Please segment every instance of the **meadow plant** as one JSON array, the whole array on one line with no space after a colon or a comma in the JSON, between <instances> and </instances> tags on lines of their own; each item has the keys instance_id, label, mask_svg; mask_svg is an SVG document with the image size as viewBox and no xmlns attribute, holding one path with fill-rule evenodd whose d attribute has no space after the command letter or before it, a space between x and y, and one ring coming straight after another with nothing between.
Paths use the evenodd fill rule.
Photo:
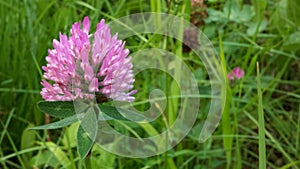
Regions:
<instances>
[{"instance_id":1,"label":"meadow plant","mask_svg":"<svg viewBox=\"0 0 300 169\"><path fill-rule=\"evenodd\" d=\"M111 36L110 30L103 19L98 23L96 31L94 34L89 34L90 26L90 22L88 17L85 17L82 24L82 30L80 27L82 23L74 23L71 30L71 36L69 37L60 33L60 40L54 40L53 45L54 49L48 51L48 56L46 57L47 65L42 67L45 72L43 77L47 80L42 80L41 84L44 87L41 92L43 99L47 101L70 101L78 98L85 99L93 99L96 91L108 98L120 101L133 101L135 97L131 96L137 91L132 90L134 81L132 68L131 57L127 57L129 53L129 49L124 49L125 42L117 39L117 34ZM47 82L52 80L52 83ZM75 86L71 87L73 83Z\"/></svg>"},{"instance_id":2,"label":"meadow plant","mask_svg":"<svg viewBox=\"0 0 300 169\"><path fill-rule=\"evenodd\" d=\"M243 70L239 67L235 67L232 71L228 73L228 78L229 80L240 79L244 76L244 70Z\"/></svg>"},{"instance_id":3,"label":"meadow plant","mask_svg":"<svg viewBox=\"0 0 300 169\"><path fill-rule=\"evenodd\" d=\"M82 158L86 157L88 153L94 145L97 122L97 116L102 112L110 115L115 110L114 106L105 106L105 111L102 104L86 104L85 103L91 103L96 100L100 103L112 100L117 101L122 101L131 102L135 99L132 95L137 91L132 89L134 80L133 67L130 56L128 58L129 50L124 48L125 42L117 39L118 34L111 36L110 30L103 19L98 23L95 34L89 34L90 26L90 22L88 17L84 17L83 22L73 24L70 37L60 33L60 39L52 41L54 49L48 51L48 56L46 57L47 65L41 68L45 71L44 78L41 83L43 88L40 93L44 101L38 103L39 109L50 116L59 117L64 117L60 121L31 128L33 129L54 129L61 128L79 121L82 124L78 127L77 134L77 148L79 156ZM85 106L80 112L77 112L74 104L76 100L84 101ZM93 128L88 130L83 124L92 124Z\"/></svg>"}]
</instances>

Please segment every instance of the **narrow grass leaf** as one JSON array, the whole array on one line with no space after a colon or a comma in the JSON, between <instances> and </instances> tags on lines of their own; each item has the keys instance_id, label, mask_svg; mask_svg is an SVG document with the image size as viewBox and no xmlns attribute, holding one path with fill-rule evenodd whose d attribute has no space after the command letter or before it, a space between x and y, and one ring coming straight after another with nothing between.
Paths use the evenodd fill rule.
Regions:
<instances>
[{"instance_id":1,"label":"narrow grass leaf","mask_svg":"<svg viewBox=\"0 0 300 169\"><path fill-rule=\"evenodd\" d=\"M281 169L287 169L292 168L292 167L297 165L300 164L300 160L296 160L298 161L295 161L291 163L285 165L280 168Z\"/></svg>"},{"instance_id":2,"label":"narrow grass leaf","mask_svg":"<svg viewBox=\"0 0 300 169\"><path fill-rule=\"evenodd\" d=\"M264 115L262 99L262 93L260 77L260 74L259 65L257 61L257 83L258 107L258 121L259 139L259 168L262 169L266 168L266 145L265 134Z\"/></svg>"},{"instance_id":3,"label":"narrow grass leaf","mask_svg":"<svg viewBox=\"0 0 300 169\"><path fill-rule=\"evenodd\" d=\"M91 10L96 11L96 9L94 7L87 3L82 1L76 1L75 3L79 5L87 8Z\"/></svg>"},{"instance_id":4,"label":"narrow grass leaf","mask_svg":"<svg viewBox=\"0 0 300 169\"><path fill-rule=\"evenodd\" d=\"M228 84L228 80L226 79L227 92L226 95L226 101L224 111L222 117L222 135L233 135L230 116L230 104L232 99L231 94L231 90ZM227 168L230 168L231 158L231 153L232 147L233 137L223 137L223 142L224 148L226 151L227 164ZM223 67L223 73L224 71L227 75L225 57L222 42L221 36L219 40L220 46L220 54L221 60Z\"/></svg>"},{"instance_id":5,"label":"narrow grass leaf","mask_svg":"<svg viewBox=\"0 0 300 169\"><path fill-rule=\"evenodd\" d=\"M298 114L298 118L297 125L298 123L297 128L297 134L295 140L296 146L296 150L299 150L300 142L300 103L299 101L299 105L298 112L299 110ZM300 152L298 151L296 155L297 155L297 157Z\"/></svg>"},{"instance_id":6,"label":"narrow grass leaf","mask_svg":"<svg viewBox=\"0 0 300 169\"><path fill-rule=\"evenodd\" d=\"M271 140L272 144L278 151L282 153L285 158L291 163L294 161L288 153L283 147L279 141L275 138L274 138L270 132L267 131L269 130L265 130L266 136ZM259 126L259 122L248 112L244 110L245 115L247 115L249 119L253 122L254 122L255 125Z\"/></svg>"},{"instance_id":7,"label":"narrow grass leaf","mask_svg":"<svg viewBox=\"0 0 300 169\"><path fill-rule=\"evenodd\" d=\"M1 133L0 140L0 144L2 144L3 139L7 131L8 125L9 125L12 118L14 114L15 110L15 108L13 108L10 112L8 117L6 121L6 124L5 124L2 132Z\"/></svg>"},{"instance_id":8,"label":"narrow grass leaf","mask_svg":"<svg viewBox=\"0 0 300 169\"><path fill-rule=\"evenodd\" d=\"M22 168L26 168L25 164L19 153L19 149L18 151L16 144L15 145L14 141L11 136L9 132L6 132L6 134L11 145L14 152L15 152L19 163L21 164ZM4 126L1 120L0 122L2 126Z\"/></svg>"}]
</instances>

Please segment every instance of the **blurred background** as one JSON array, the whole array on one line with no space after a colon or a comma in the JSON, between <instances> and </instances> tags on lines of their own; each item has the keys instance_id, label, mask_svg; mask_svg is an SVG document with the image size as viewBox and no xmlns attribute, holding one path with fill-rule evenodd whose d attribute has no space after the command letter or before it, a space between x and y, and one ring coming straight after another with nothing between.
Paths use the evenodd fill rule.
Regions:
<instances>
[{"instance_id":1,"label":"blurred background","mask_svg":"<svg viewBox=\"0 0 300 169\"><path fill-rule=\"evenodd\" d=\"M153 0L88 0L82 1L60 0L0 0L0 145L0 169L21 168L125 168L189 169L236 168L240 169L259 168L300 168L300 27L300 3L295 0ZM59 32L69 35L72 24L81 21L85 15L90 17L92 33L95 29L97 24L103 17L107 22L127 15L141 12L160 12L172 14L185 19L197 26L211 41L219 55L224 58L224 67L229 74L236 66L245 72L242 78L232 80L228 79L227 88L227 99L222 120L216 131L206 142L199 144L197 135L200 131L210 105L210 99L203 96L210 94L209 78L201 61L190 48L160 35L145 34L141 36L151 42L141 40L139 36L126 39L126 47L132 52L153 46L176 53L187 63L197 79L202 97L200 112L194 127L185 139L179 144L169 151L154 157L132 159L115 155L105 151L96 144L87 158L82 160L77 156L75 135L78 124L72 125L66 128L48 131L35 131L26 129L30 127L45 124L48 118L37 109L36 103L42 99L40 95L42 74L41 66L46 64L45 58L49 49L53 49L52 41L59 38ZM154 70L139 74L136 78L135 87L139 91L136 95L136 107L141 110L146 110L148 105L142 102L154 87L159 86L171 95L177 87L167 88L172 82L162 74L157 74ZM175 116L178 105L173 102L169 102L166 112L168 118ZM193 32L186 30L182 36L192 44L199 43ZM163 131L166 127L164 123L158 120L152 124L155 133ZM145 126L141 132L139 126L132 126L140 136L152 135ZM257 73L256 63L259 63L260 76ZM120 124L115 124L115 128L121 128ZM51 121L59 120L51 117Z\"/></svg>"}]
</instances>

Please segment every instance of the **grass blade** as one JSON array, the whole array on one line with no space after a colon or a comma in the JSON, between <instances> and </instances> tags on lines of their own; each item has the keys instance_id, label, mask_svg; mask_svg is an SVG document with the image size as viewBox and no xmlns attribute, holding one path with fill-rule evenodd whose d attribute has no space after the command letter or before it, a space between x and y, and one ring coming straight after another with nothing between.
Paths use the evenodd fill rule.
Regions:
<instances>
[{"instance_id":1,"label":"grass blade","mask_svg":"<svg viewBox=\"0 0 300 169\"><path fill-rule=\"evenodd\" d=\"M258 103L258 120L259 138L259 168L261 169L265 169L266 167L266 151L265 134L264 116L264 115L262 99L262 94L260 76L259 65L257 61L257 85Z\"/></svg>"},{"instance_id":2,"label":"grass blade","mask_svg":"<svg viewBox=\"0 0 300 169\"><path fill-rule=\"evenodd\" d=\"M233 135L233 132L231 124L230 113L230 106L232 99L231 94L231 90L228 84L228 80L226 79L227 92L226 95L226 101L223 114L222 117L222 135ZM226 152L227 164L227 168L230 168L232 149L233 137L223 137L223 142L224 148ZM223 73L224 71L227 75L225 58L223 47L222 40L220 37L220 54L221 60L223 67Z\"/></svg>"}]
</instances>

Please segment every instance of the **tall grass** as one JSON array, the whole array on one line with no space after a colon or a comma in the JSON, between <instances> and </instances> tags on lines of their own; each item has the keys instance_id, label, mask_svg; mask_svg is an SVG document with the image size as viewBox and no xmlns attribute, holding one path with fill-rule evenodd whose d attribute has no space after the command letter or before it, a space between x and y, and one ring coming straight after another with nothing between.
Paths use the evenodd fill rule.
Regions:
<instances>
[{"instance_id":1,"label":"tall grass","mask_svg":"<svg viewBox=\"0 0 300 169\"><path fill-rule=\"evenodd\" d=\"M262 94L261 87L261 83L260 76L261 78L260 72L259 65L257 62L257 82L258 100L258 119L259 145L259 168L266 168L266 153L265 128L264 114L263 107Z\"/></svg>"},{"instance_id":2,"label":"tall grass","mask_svg":"<svg viewBox=\"0 0 300 169\"><path fill-rule=\"evenodd\" d=\"M45 59L48 48L52 48L52 39L58 39L59 32L69 34L72 23L79 21L87 14L90 18L93 26L103 17L107 22L116 18L139 12L167 12L189 20L192 10L189 6L189 1L148 1L136 0L128 1L122 0L104 1L90 0L83 1L55 0L47 0L43 1L35 0L0 0L0 144L0 168L46 168L50 166L54 168L171 168L185 169L194 168L296 168L300 168L300 78L300 51L299 30L300 18L298 10L300 5L292 0L283 0L277 1L267 0L261 1L253 0L249 2L230 0L226 2L206 1L209 16L204 26L200 28L206 33L214 45L222 60L224 72L230 72L234 67L239 66L246 71L243 79L227 82L227 100L222 122L213 135L205 142L199 145L198 137L210 105L210 91L209 78L201 61L193 52L183 53L182 43L169 38L158 35L141 35L127 40L126 45L132 52L149 47L158 47L175 53L187 63L194 72L200 91L201 105L196 123L191 131L183 141L168 152L154 157L131 159L114 155L95 145L89 157L81 161L76 152L75 141L76 123L62 130L53 130L50 134L51 141L47 140L47 132L39 132L25 130L29 126L44 124L44 115L36 109L36 102L41 100L40 94L42 74L41 66L46 64ZM143 100L148 98L148 94L155 86L160 86L171 95L178 94L177 87L169 77L154 71L149 71L137 76L136 86L140 92L137 95L136 107L142 110L146 109L148 105ZM161 121L130 129L140 136L156 135L167 127L166 122ZM179 100L169 98L166 113L168 126L173 123L178 110ZM253 17L246 21L241 21L231 15L246 9L248 4L253 10ZM131 127L124 124L119 124L118 128ZM259 72L255 70L257 61L259 65ZM179 67L176 75L181 76ZM241 12L239 16L248 17ZM161 21L157 17L157 25Z\"/></svg>"}]
</instances>

